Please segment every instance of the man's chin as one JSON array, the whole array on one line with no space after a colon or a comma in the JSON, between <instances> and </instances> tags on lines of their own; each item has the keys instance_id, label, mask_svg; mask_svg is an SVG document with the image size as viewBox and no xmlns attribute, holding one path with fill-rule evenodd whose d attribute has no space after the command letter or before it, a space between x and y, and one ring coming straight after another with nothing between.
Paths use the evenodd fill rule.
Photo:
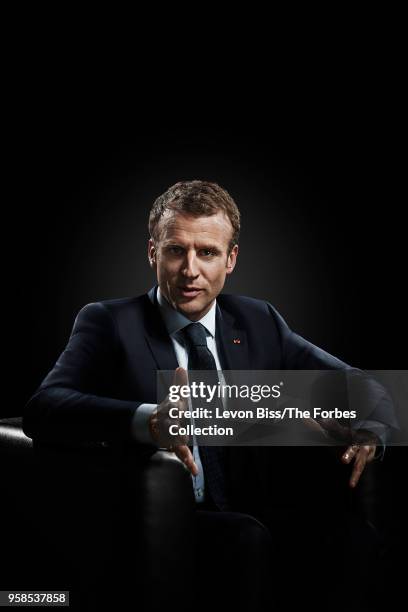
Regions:
<instances>
[{"instance_id":1,"label":"man's chin","mask_svg":"<svg viewBox=\"0 0 408 612\"><path fill-rule=\"evenodd\" d=\"M210 309L210 305L204 304L200 304L198 300L192 299L194 300L178 301L176 305L176 309L182 314L191 320L196 320L202 318L206 312Z\"/></svg>"}]
</instances>

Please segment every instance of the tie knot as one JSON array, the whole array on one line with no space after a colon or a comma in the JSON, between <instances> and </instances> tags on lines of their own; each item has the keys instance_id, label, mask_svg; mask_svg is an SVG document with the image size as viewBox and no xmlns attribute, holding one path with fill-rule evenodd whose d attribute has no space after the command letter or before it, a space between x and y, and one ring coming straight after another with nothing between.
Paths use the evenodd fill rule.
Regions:
<instances>
[{"instance_id":1,"label":"tie knot","mask_svg":"<svg viewBox=\"0 0 408 612\"><path fill-rule=\"evenodd\" d=\"M204 327L201 323L192 323L188 325L183 329L185 336L190 343L195 346L202 346L207 347L206 335L206 331Z\"/></svg>"}]
</instances>

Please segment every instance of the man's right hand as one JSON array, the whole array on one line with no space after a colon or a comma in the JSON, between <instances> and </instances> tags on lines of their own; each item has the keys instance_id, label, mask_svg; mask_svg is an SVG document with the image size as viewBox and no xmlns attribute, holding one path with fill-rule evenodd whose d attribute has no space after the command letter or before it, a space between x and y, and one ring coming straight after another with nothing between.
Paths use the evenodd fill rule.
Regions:
<instances>
[{"instance_id":1,"label":"man's right hand","mask_svg":"<svg viewBox=\"0 0 408 612\"><path fill-rule=\"evenodd\" d=\"M178 458L182 461L195 477L198 473L198 468L195 462L192 454L187 444L187 438L184 436L177 436L169 434L169 427L172 425L180 425L182 419L171 418L169 414L170 409L176 407L180 415L188 408L187 399L181 398L175 402L170 400L168 395L158 406L156 410L152 414L150 418L149 425L151 435L156 444L161 448L166 448L175 453ZM175 375L173 384L179 386L188 385L187 371L179 366L175 371Z\"/></svg>"}]
</instances>

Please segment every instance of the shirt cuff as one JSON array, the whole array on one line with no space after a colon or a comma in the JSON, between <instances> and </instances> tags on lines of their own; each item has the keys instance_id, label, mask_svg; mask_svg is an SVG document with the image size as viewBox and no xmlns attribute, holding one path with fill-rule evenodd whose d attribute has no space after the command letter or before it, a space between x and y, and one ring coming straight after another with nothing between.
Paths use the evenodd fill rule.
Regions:
<instances>
[{"instance_id":1,"label":"shirt cuff","mask_svg":"<svg viewBox=\"0 0 408 612\"><path fill-rule=\"evenodd\" d=\"M382 460L384 456L385 452L386 445L388 441L389 437L389 433L390 427L385 424L375 420L362 420L364 421L359 421L353 429L357 430L362 429L369 431L375 434L380 441L381 445L377 445L377 448L374 459L378 458Z\"/></svg>"},{"instance_id":2,"label":"shirt cuff","mask_svg":"<svg viewBox=\"0 0 408 612\"><path fill-rule=\"evenodd\" d=\"M150 433L149 422L151 414L157 409L157 404L142 403L136 410L133 417L131 426L133 439L142 444L152 444L156 445Z\"/></svg>"}]
</instances>

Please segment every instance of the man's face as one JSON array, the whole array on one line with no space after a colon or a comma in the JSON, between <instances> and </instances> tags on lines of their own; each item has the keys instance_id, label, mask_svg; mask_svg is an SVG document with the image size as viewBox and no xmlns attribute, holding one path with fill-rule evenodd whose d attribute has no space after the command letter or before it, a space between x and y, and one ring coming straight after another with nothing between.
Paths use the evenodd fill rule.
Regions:
<instances>
[{"instance_id":1,"label":"man's face","mask_svg":"<svg viewBox=\"0 0 408 612\"><path fill-rule=\"evenodd\" d=\"M200 320L210 309L215 299L224 286L226 275L231 273L235 266L238 250L236 244L230 254L228 247L232 236L232 226L227 216L221 211L214 215L197 217L187 214L168 210L160 221L161 227L160 241L156 244L149 239L148 254L151 267L156 270L159 287L162 293L173 307L192 321Z\"/></svg>"}]
</instances>

